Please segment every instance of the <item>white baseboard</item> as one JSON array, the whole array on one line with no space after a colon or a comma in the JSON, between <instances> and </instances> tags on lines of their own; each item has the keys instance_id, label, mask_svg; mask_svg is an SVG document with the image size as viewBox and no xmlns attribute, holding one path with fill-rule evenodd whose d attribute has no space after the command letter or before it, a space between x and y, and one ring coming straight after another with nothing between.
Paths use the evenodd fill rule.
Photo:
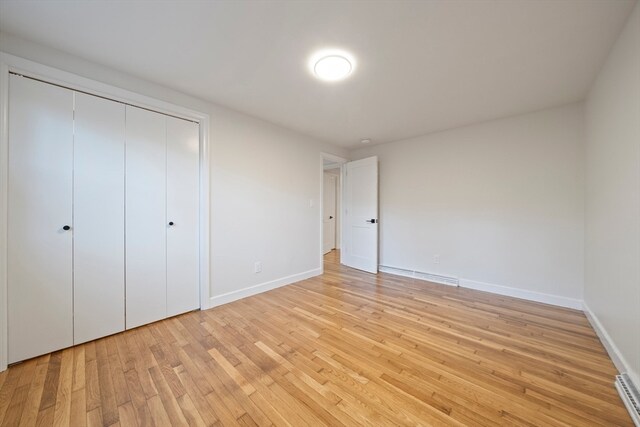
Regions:
<instances>
[{"instance_id":1,"label":"white baseboard","mask_svg":"<svg viewBox=\"0 0 640 427\"><path fill-rule=\"evenodd\" d=\"M263 283L238 290L215 296L210 297L208 309L221 305L264 292L300 281L322 274L322 268L318 268L312 270L288 276Z\"/></svg>"},{"instance_id":2,"label":"white baseboard","mask_svg":"<svg viewBox=\"0 0 640 427\"><path fill-rule=\"evenodd\" d=\"M458 278L451 276L447 276L430 273L411 270L396 267L392 267L383 265L379 265L379 272L417 279L440 284L457 287L458 285Z\"/></svg>"},{"instance_id":3,"label":"white baseboard","mask_svg":"<svg viewBox=\"0 0 640 427\"><path fill-rule=\"evenodd\" d=\"M573 309L582 310L582 300L560 296L532 291L475 281L461 278L459 282L461 287L483 291L522 299L544 303Z\"/></svg>"},{"instance_id":4,"label":"white baseboard","mask_svg":"<svg viewBox=\"0 0 640 427\"><path fill-rule=\"evenodd\" d=\"M416 271L402 268L380 265L378 270L384 273L408 277L449 286L457 286L502 295L533 301L574 309L582 310L583 306L582 300L521 289L482 282L450 276L439 275L432 273Z\"/></svg>"},{"instance_id":5,"label":"white baseboard","mask_svg":"<svg viewBox=\"0 0 640 427\"><path fill-rule=\"evenodd\" d=\"M626 373L632 381L635 388L640 390L640 382L639 373L634 371L631 366L624 357L596 315L589 307L586 302L583 302L583 311L609 355L618 371L621 373Z\"/></svg>"}]
</instances>

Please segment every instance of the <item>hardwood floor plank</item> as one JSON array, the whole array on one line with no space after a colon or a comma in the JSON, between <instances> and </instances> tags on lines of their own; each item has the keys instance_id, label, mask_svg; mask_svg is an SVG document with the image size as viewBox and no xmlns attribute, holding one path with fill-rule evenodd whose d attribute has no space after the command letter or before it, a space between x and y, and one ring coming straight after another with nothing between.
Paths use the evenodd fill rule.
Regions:
<instances>
[{"instance_id":1,"label":"hardwood floor plank","mask_svg":"<svg viewBox=\"0 0 640 427\"><path fill-rule=\"evenodd\" d=\"M36 426L40 427L49 426L53 426L54 416L54 406L50 406L46 408L39 411L36 421ZM102 425L101 421L99 425Z\"/></svg>"},{"instance_id":2,"label":"hardwood floor plank","mask_svg":"<svg viewBox=\"0 0 640 427\"><path fill-rule=\"evenodd\" d=\"M177 398L178 405L180 406L183 415L187 422L190 427L202 427L207 425L196 408L195 405L188 394L185 393Z\"/></svg>"},{"instance_id":3,"label":"hardwood floor plank","mask_svg":"<svg viewBox=\"0 0 640 427\"><path fill-rule=\"evenodd\" d=\"M29 392L30 386L34 378L34 375L37 364L37 360L33 359L25 362L23 368L8 406L4 410L5 412L2 421L2 426L11 426L16 425L19 423Z\"/></svg>"},{"instance_id":4,"label":"hardwood floor plank","mask_svg":"<svg viewBox=\"0 0 640 427\"><path fill-rule=\"evenodd\" d=\"M90 427L98 427L103 426L102 412L100 407L87 412L87 426Z\"/></svg>"},{"instance_id":5,"label":"hardwood floor plank","mask_svg":"<svg viewBox=\"0 0 640 427\"><path fill-rule=\"evenodd\" d=\"M70 426L84 427L87 423L86 396L85 389L82 388L72 391L71 402L70 422Z\"/></svg>"},{"instance_id":6,"label":"hardwood floor plank","mask_svg":"<svg viewBox=\"0 0 640 427\"><path fill-rule=\"evenodd\" d=\"M86 367L85 350L85 346L75 346L73 356L74 357L72 389L72 391L76 391L85 388L86 384Z\"/></svg>"},{"instance_id":7,"label":"hardwood floor plank","mask_svg":"<svg viewBox=\"0 0 640 427\"><path fill-rule=\"evenodd\" d=\"M127 388L123 370L120 359L117 342L115 336L110 336L107 341L108 355L110 371L111 376L114 389L116 405L119 407L130 401L129 393Z\"/></svg>"},{"instance_id":8,"label":"hardwood floor plank","mask_svg":"<svg viewBox=\"0 0 640 427\"><path fill-rule=\"evenodd\" d=\"M17 387L13 394L13 396L3 419L2 426L15 426L19 424L26 399L28 395L29 389L29 385L24 385Z\"/></svg>"},{"instance_id":9,"label":"hardwood floor plank","mask_svg":"<svg viewBox=\"0 0 640 427\"><path fill-rule=\"evenodd\" d=\"M54 426L59 426L61 427L70 425L71 401L72 397L71 394L73 378L73 360L74 348L67 348L62 353L61 365L54 414Z\"/></svg>"},{"instance_id":10,"label":"hardwood floor plank","mask_svg":"<svg viewBox=\"0 0 640 427\"><path fill-rule=\"evenodd\" d=\"M155 395L147 400L147 405L155 426L170 426L174 425L170 419L169 416L159 395Z\"/></svg>"},{"instance_id":11,"label":"hardwood floor plank","mask_svg":"<svg viewBox=\"0 0 640 427\"><path fill-rule=\"evenodd\" d=\"M187 422L176 399L176 397L172 392L172 390L161 371L161 367L155 366L149 369L153 381L156 386L162 404L169 418L172 425L186 425Z\"/></svg>"},{"instance_id":12,"label":"hardwood floor plank","mask_svg":"<svg viewBox=\"0 0 640 427\"><path fill-rule=\"evenodd\" d=\"M57 394L57 389L59 384L59 380L62 352L58 351L59 352L52 353L48 365L48 371L45 380L40 406L40 411L46 409L55 405Z\"/></svg>"},{"instance_id":13,"label":"hardwood floor plank","mask_svg":"<svg viewBox=\"0 0 640 427\"><path fill-rule=\"evenodd\" d=\"M199 415L202 419L205 425L209 426L214 425L220 421L214 409L209 404L205 397L207 393L203 393L194 382L192 372L195 371L188 372L182 365L174 369L176 369L177 374L192 402ZM202 377L200 375L196 374L198 377Z\"/></svg>"},{"instance_id":14,"label":"hardwood floor plank","mask_svg":"<svg viewBox=\"0 0 640 427\"><path fill-rule=\"evenodd\" d=\"M120 422L121 426L138 427L138 420L136 415L136 411L131 402L126 402L118 407L119 417Z\"/></svg>"},{"instance_id":15,"label":"hardwood floor plank","mask_svg":"<svg viewBox=\"0 0 640 427\"><path fill-rule=\"evenodd\" d=\"M85 351L85 382L86 404L86 410L89 412L95 409L100 409L101 405L101 394L98 373L98 363L95 356L95 342L91 342L84 345Z\"/></svg>"},{"instance_id":16,"label":"hardwood floor plank","mask_svg":"<svg viewBox=\"0 0 640 427\"><path fill-rule=\"evenodd\" d=\"M96 358L98 374L98 379L100 390L100 400L101 416L103 424L110 426L118 421L119 417L110 366L106 345L107 341L106 339L96 341Z\"/></svg>"},{"instance_id":17,"label":"hardwood floor plank","mask_svg":"<svg viewBox=\"0 0 640 427\"><path fill-rule=\"evenodd\" d=\"M39 409L45 381L48 369L48 364L38 364L35 369L34 377L28 393L19 425L21 427L32 426L36 424L37 417Z\"/></svg>"},{"instance_id":18,"label":"hardwood floor plank","mask_svg":"<svg viewBox=\"0 0 640 427\"><path fill-rule=\"evenodd\" d=\"M229 409L224 403L218 394L214 391L205 396L211 407L215 409L217 415L223 426L238 426L240 425L235 416L231 413Z\"/></svg>"}]
</instances>

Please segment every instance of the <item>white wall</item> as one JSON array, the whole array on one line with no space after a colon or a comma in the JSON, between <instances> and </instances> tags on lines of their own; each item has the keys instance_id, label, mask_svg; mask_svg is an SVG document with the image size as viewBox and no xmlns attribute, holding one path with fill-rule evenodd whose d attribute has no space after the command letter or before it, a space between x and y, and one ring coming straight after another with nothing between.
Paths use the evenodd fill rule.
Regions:
<instances>
[{"instance_id":1,"label":"white wall","mask_svg":"<svg viewBox=\"0 0 640 427\"><path fill-rule=\"evenodd\" d=\"M345 150L246 115L189 96L52 49L6 35L0 34L0 50L24 58L108 84L206 113L210 114L211 180L211 274L210 292L214 303L221 303L254 292L285 283L308 274L317 274L320 270L320 219L321 176L319 163L322 151L346 158ZM254 273L254 261L262 261L263 271L258 274ZM257 285L262 285L244 293L239 291ZM310 207L311 198L315 203Z\"/></svg>"},{"instance_id":2,"label":"white wall","mask_svg":"<svg viewBox=\"0 0 640 427\"><path fill-rule=\"evenodd\" d=\"M381 240L380 253L382 265L458 277L463 285L579 308L583 290L583 238L584 182L583 111L580 103L431 134L407 140L359 149L351 154L354 159L375 155L379 156L380 180L380 222ZM434 255L440 255L440 264L434 263Z\"/></svg>"},{"instance_id":3,"label":"white wall","mask_svg":"<svg viewBox=\"0 0 640 427\"><path fill-rule=\"evenodd\" d=\"M640 7L637 3L627 24L600 73L588 97L586 105L587 136L586 199L586 248L585 299L586 307L597 320L613 346L613 359L618 361L618 368L629 373L636 385L640 387Z\"/></svg>"}]
</instances>

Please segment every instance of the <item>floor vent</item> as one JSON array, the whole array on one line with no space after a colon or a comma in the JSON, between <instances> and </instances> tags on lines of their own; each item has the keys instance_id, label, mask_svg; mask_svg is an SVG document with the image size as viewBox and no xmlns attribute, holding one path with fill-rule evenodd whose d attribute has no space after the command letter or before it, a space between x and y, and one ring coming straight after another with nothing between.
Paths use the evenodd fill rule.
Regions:
<instances>
[{"instance_id":1,"label":"floor vent","mask_svg":"<svg viewBox=\"0 0 640 427\"><path fill-rule=\"evenodd\" d=\"M627 374L616 375L615 385L636 426L640 427L640 395Z\"/></svg>"},{"instance_id":2,"label":"floor vent","mask_svg":"<svg viewBox=\"0 0 640 427\"><path fill-rule=\"evenodd\" d=\"M407 277L415 278L421 280L442 284L452 286L459 286L459 281L457 277L446 276L399 268L380 265L379 268L381 272L402 276Z\"/></svg>"}]
</instances>

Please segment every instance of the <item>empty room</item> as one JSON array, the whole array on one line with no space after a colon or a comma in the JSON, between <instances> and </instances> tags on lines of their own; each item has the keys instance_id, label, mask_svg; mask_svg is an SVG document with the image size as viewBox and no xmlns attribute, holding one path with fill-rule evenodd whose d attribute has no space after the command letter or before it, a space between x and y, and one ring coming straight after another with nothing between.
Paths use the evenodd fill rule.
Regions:
<instances>
[{"instance_id":1,"label":"empty room","mask_svg":"<svg viewBox=\"0 0 640 427\"><path fill-rule=\"evenodd\" d=\"M627 0L0 0L0 426L577 426L640 426L640 1Z\"/></svg>"}]
</instances>

